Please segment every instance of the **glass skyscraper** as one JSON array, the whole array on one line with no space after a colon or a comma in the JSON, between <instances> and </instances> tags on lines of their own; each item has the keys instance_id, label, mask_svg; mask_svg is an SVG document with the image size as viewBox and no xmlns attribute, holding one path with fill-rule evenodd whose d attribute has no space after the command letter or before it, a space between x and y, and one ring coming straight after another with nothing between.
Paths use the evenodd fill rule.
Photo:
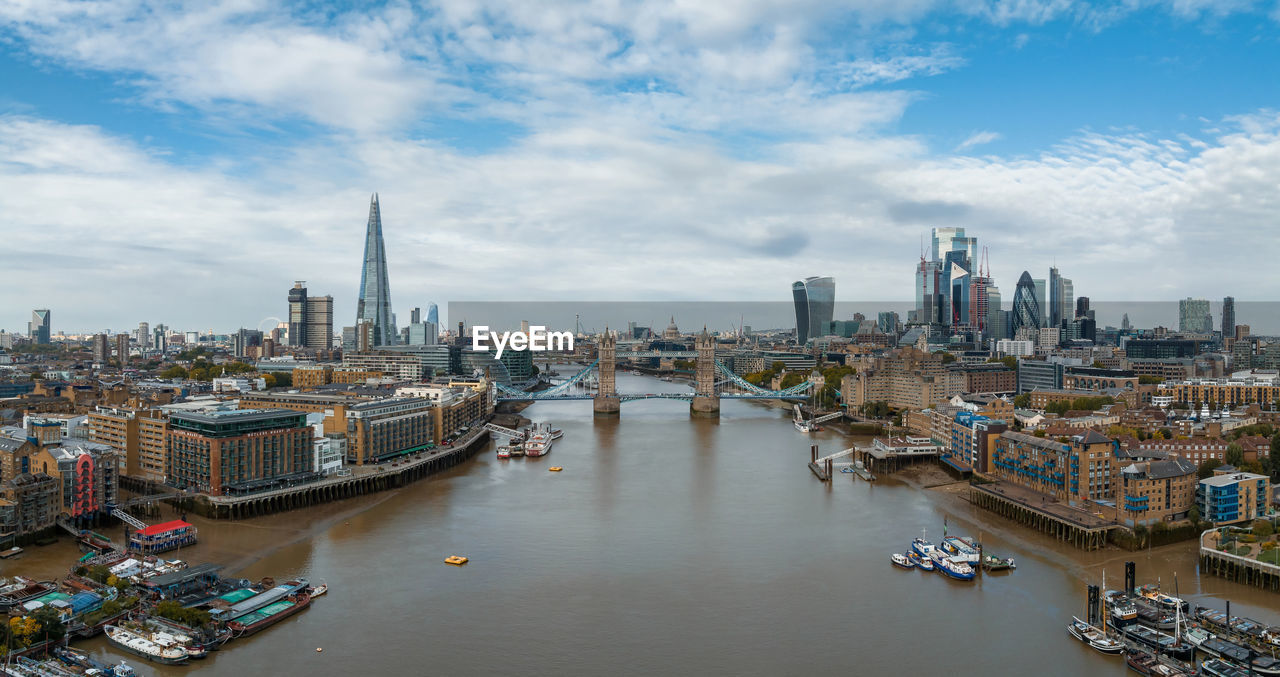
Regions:
<instances>
[{"instance_id":1,"label":"glass skyscraper","mask_svg":"<svg viewBox=\"0 0 1280 677\"><path fill-rule=\"evenodd\" d=\"M1012 323L1010 334L1016 336L1019 329L1026 328L1039 329L1042 315L1037 297L1036 282L1031 278L1029 273L1024 271L1017 283L1013 300Z\"/></svg>"},{"instance_id":2,"label":"glass skyscraper","mask_svg":"<svg viewBox=\"0 0 1280 677\"><path fill-rule=\"evenodd\" d=\"M395 346L397 333L391 308L386 257L382 231L378 196L375 192L371 199L364 252L363 266L356 321L366 320L372 323L372 346Z\"/></svg>"},{"instance_id":3,"label":"glass skyscraper","mask_svg":"<svg viewBox=\"0 0 1280 677\"><path fill-rule=\"evenodd\" d=\"M795 305L797 342L801 345L805 344L809 339L827 334L834 315L834 280L830 277L810 277L792 284L793 301Z\"/></svg>"},{"instance_id":4,"label":"glass skyscraper","mask_svg":"<svg viewBox=\"0 0 1280 677\"><path fill-rule=\"evenodd\" d=\"M1205 299L1198 299L1188 298L1179 301L1179 331L1186 333L1212 333L1212 319L1209 301Z\"/></svg>"}]
</instances>

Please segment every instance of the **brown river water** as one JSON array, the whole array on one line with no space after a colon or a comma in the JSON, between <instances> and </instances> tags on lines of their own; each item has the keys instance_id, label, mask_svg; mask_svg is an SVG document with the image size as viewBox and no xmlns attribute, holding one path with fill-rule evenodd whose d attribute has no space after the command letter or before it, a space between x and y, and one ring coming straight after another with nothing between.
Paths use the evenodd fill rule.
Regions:
<instances>
[{"instance_id":1,"label":"brown river water","mask_svg":"<svg viewBox=\"0 0 1280 677\"><path fill-rule=\"evenodd\" d=\"M645 675L937 674L958 675L1123 675L1123 659L1096 654L1068 636L1065 624L1084 611L1087 583L1120 587L1125 559L1137 561L1139 584L1157 579L1196 602L1218 606L1230 598L1233 613L1280 625L1280 596L1199 574L1192 542L1133 554L1113 549L1087 554L969 505L954 488L920 488L946 479L935 471L910 482L888 476L873 484L839 472L829 484L818 481L806 467L811 440L828 454L863 441L829 429L806 437L792 428L787 411L748 401L724 401L720 419L692 419L683 400L625 402L617 419L593 419L589 401L535 403L522 413L565 430L548 458L498 460L490 448L468 463L404 488L310 509L237 522L193 520L200 527L200 544L167 556L225 564L229 573L249 578L302 576L328 582L331 591L300 614L188 666L158 667L113 650L102 637L76 645L103 660L127 659L142 675ZM1017 558L1018 569L961 584L934 573L897 570L888 561L925 528L936 542L946 517L951 534L980 536L989 552ZM60 577L79 554L68 538L0 564L0 572ZM619 392L684 391L688 386L620 372ZM452 553L471 558L463 568L442 563Z\"/></svg>"}]
</instances>

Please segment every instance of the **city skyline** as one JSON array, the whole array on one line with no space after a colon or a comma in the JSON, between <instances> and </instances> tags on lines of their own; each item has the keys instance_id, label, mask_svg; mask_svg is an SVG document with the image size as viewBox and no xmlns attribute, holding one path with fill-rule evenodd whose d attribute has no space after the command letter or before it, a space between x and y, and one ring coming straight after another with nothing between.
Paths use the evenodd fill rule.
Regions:
<instances>
[{"instance_id":1,"label":"city skyline","mask_svg":"<svg viewBox=\"0 0 1280 677\"><path fill-rule=\"evenodd\" d=\"M0 7L0 62L12 76L0 91L0 208L10 224L1 258L7 291L18 303L0 325L19 330L30 308L56 308L60 325L90 330L134 317L167 317L174 326L234 326L284 312L262 289L287 287L296 278L335 292L335 315L354 317L350 252L360 246L361 203L374 190L392 201L387 257L406 309L429 298L573 300L590 278L592 298L785 300L780 284L821 270L864 299L910 299L909 267L919 240L933 227L968 227L989 244L991 277L1008 286L1032 260L1038 278L1054 261L1095 298L1142 301L1201 297L1265 301L1280 285L1246 272L1279 252L1267 232L1280 157L1280 121L1256 67L1280 54L1259 11L1182 4L1116 8L1109 13L1063 4L778 9L768 3L732 13L656 5L652 15L593 7L547 10L547 25L516 7L499 23L483 12L423 12L384 6L317 17L296 6L220 9L181 18L170 9L115 4L90 17L79 4ZM541 274L517 283L510 272L547 256L572 263L573 279ZM1203 243L1247 240L1252 247L1217 247L1213 266L1199 260ZM223 43L260 56L251 66L233 59ZM57 267L46 264L51 242L75 242L56 252ZM479 29L491 40L463 41L463 29ZM567 48L552 38L581 27ZM1199 46L1199 61L1184 59L1185 44ZM969 96L978 82L989 96ZM304 246L305 260L286 255Z\"/></svg>"}]
</instances>

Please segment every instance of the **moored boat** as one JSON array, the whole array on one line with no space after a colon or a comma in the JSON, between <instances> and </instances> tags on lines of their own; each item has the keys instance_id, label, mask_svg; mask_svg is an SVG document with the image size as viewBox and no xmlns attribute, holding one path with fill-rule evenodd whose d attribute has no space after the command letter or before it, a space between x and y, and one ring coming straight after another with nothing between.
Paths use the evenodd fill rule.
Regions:
<instances>
[{"instance_id":1,"label":"moored boat","mask_svg":"<svg viewBox=\"0 0 1280 677\"><path fill-rule=\"evenodd\" d=\"M934 567L932 562L929 558L924 558L914 551L909 551L907 554L908 559L910 559L916 567L923 571L933 571Z\"/></svg>"},{"instance_id":2,"label":"moored boat","mask_svg":"<svg viewBox=\"0 0 1280 677\"><path fill-rule=\"evenodd\" d=\"M1209 677L1249 677L1249 673L1248 669L1233 665L1221 659L1215 658L1211 658L1201 663L1198 675Z\"/></svg>"},{"instance_id":3,"label":"moored boat","mask_svg":"<svg viewBox=\"0 0 1280 677\"><path fill-rule=\"evenodd\" d=\"M976 565L980 563L979 549L972 539L963 537L945 537L939 546L953 561L962 562L971 565Z\"/></svg>"},{"instance_id":4,"label":"moored boat","mask_svg":"<svg viewBox=\"0 0 1280 677\"><path fill-rule=\"evenodd\" d=\"M270 604L229 623L228 626L236 637L249 636L266 628L308 607L311 601L311 596L305 592L298 592L285 599Z\"/></svg>"},{"instance_id":5,"label":"moored boat","mask_svg":"<svg viewBox=\"0 0 1280 677\"><path fill-rule=\"evenodd\" d=\"M1118 590L1108 590L1105 594L1105 598L1110 615L1111 623L1117 626L1125 625L1134 622L1138 619L1138 610L1125 593Z\"/></svg>"},{"instance_id":6,"label":"moored boat","mask_svg":"<svg viewBox=\"0 0 1280 677\"><path fill-rule=\"evenodd\" d=\"M956 580L969 581L973 580L975 576L975 570L966 563L954 561L940 551L935 549L931 553L930 557L937 571L948 577Z\"/></svg>"},{"instance_id":7,"label":"moored boat","mask_svg":"<svg viewBox=\"0 0 1280 677\"><path fill-rule=\"evenodd\" d=\"M914 563L911 559L904 555L899 553L893 553L891 556L891 563L895 566L905 569L911 569L915 567Z\"/></svg>"},{"instance_id":8,"label":"moored boat","mask_svg":"<svg viewBox=\"0 0 1280 677\"><path fill-rule=\"evenodd\" d=\"M511 449L509 445L504 445L497 448L497 457L501 459L509 459L511 456Z\"/></svg>"},{"instance_id":9,"label":"moored boat","mask_svg":"<svg viewBox=\"0 0 1280 677\"><path fill-rule=\"evenodd\" d=\"M1158 653L1163 653L1180 660L1190 660L1195 648L1189 643L1179 641L1179 639L1140 624L1136 623L1117 628L1125 637L1141 645Z\"/></svg>"},{"instance_id":10,"label":"moored boat","mask_svg":"<svg viewBox=\"0 0 1280 677\"><path fill-rule=\"evenodd\" d=\"M1174 667L1160 662L1156 656L1141 649L1126 650L1126 665L1132 670L1140 674L1155 677L1191 677L1192 673Z\"/></svg>"},{"instance_id":11,"label":"moored boat","mask_svg":"<svg viewBox=\"0 0 1280 677\"><path fill-rule=\"evenodd\" d=\"M1073 617L1072 622L1067 626L1070 634L1097 651L1104 654L1115 655L1121 654L1125 646L1120 642L1110 638L1101 630L1083 621L1077 617Z\"/></svg>"},{"instance_id":12,"label":"moored boat","mask_svg":"<svg viewBox=\"0 0 1280 677\"><path fill-rule=\"evenodd\" d=\"M986 570L992 572L1016 569L1016 564L1013 558L1000 558L990 555L984 555L982 563L982 567Z\"/></svg>"},{"instance_id":13,"label":"moored boat","mask_svg":"<svg viewBox=\"0 0 1280 677\"><path fill-rule=\"evenodd\" d=\"M936 547L924 537L924 531L921 537L912 540L911 549L923 558L928 559Z\"/></svg>"},{"instance_id":14,"label":"moored boat","mask_svg":"<svg viewBox=\"0 0 1280 677\"><path fill-rule=\"evenodd\" d=\"M1280 676L1280 658L1274 658L1270 656L1261 656L1252 660L1249 667L1255 674L1267 677L1275 677Z\"/></svg>"},{"instance_id":15,"label":"moored boat","mask_svg":"<svg viewBox=\"0 0 1280 677\"><path fill-rule=\"evenodd\" d=\"M524 445L524 455L528 457L538 457L548 455L552 446L552 440L549 434L543 431L539 431L534 433Z\"/></svg>"},{"instance_id":16,"label":"moored boat","mask_svg":"<svg viewBox=\"0 0 1280 677\"><path fill-rule=\"evenodd\" d=\"M1202 651L1212 656L1235 663L1246 664L1253 658L1253 651L1245 647L1221 638L1211 636L1196 647Z\"/></svg>"},{"instance_id":17,"label":"moored boat","mask_svg":"<svg viewBox=\"0 0 1280 677\"><path fill-rule=\"evenodd\" d=\"M119 626L109 625L105 627L105 633L111 644L128 652L150 661L165 664L181 664L186 662L188 658L186 650L179 646L173 646L165 647L145 637L141 634Z\"/></svg>"},{"instance_id":18,"label":"moored boat","mask_svg":"<svg viewBox=\"0 0 1280 677\"><path fill-rule=\"evenodd\" d=\"M1141 596L1152 601L1164 609L1170 612L1180 611L1184 614L1190 613L1190 607L1189 603L1182 599L1161 592L1158 584L1148 584L1138 588L1137 593Z\"/></svg>"}]
</instances>

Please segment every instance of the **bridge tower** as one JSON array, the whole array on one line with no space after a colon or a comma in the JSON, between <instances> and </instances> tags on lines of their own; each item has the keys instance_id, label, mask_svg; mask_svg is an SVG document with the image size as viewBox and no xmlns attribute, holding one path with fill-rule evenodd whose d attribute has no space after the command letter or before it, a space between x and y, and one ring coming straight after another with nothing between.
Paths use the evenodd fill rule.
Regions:
<instances>
[{"instance_id":1,"label":"bridge tower","mask_svg":"<svg viewBox=\"0 0 1280 677\"><path fill-rule=\"evenodd\" d=\"M600 338L597 346L598 354L598 391L593 401L593 410L596 415L618 415L620 411L620 400L617 394L615 366L616 360L616 339L606 327L604 334Z\"/></svg>"},{"instance_id":2,"label":"bridge tower","mask_svg":"<svg viewBox=\"0 0 1280 677\"><path fill-rule=\"evenodd\" d=\"M715 362L715 340L704 327L703 332L695 338L696 361L694 382L695 390L690 408L691 414L698 415L718 416L720 408L720 399L715 390L716 367Z\"/></svg>"}]
</instances>

